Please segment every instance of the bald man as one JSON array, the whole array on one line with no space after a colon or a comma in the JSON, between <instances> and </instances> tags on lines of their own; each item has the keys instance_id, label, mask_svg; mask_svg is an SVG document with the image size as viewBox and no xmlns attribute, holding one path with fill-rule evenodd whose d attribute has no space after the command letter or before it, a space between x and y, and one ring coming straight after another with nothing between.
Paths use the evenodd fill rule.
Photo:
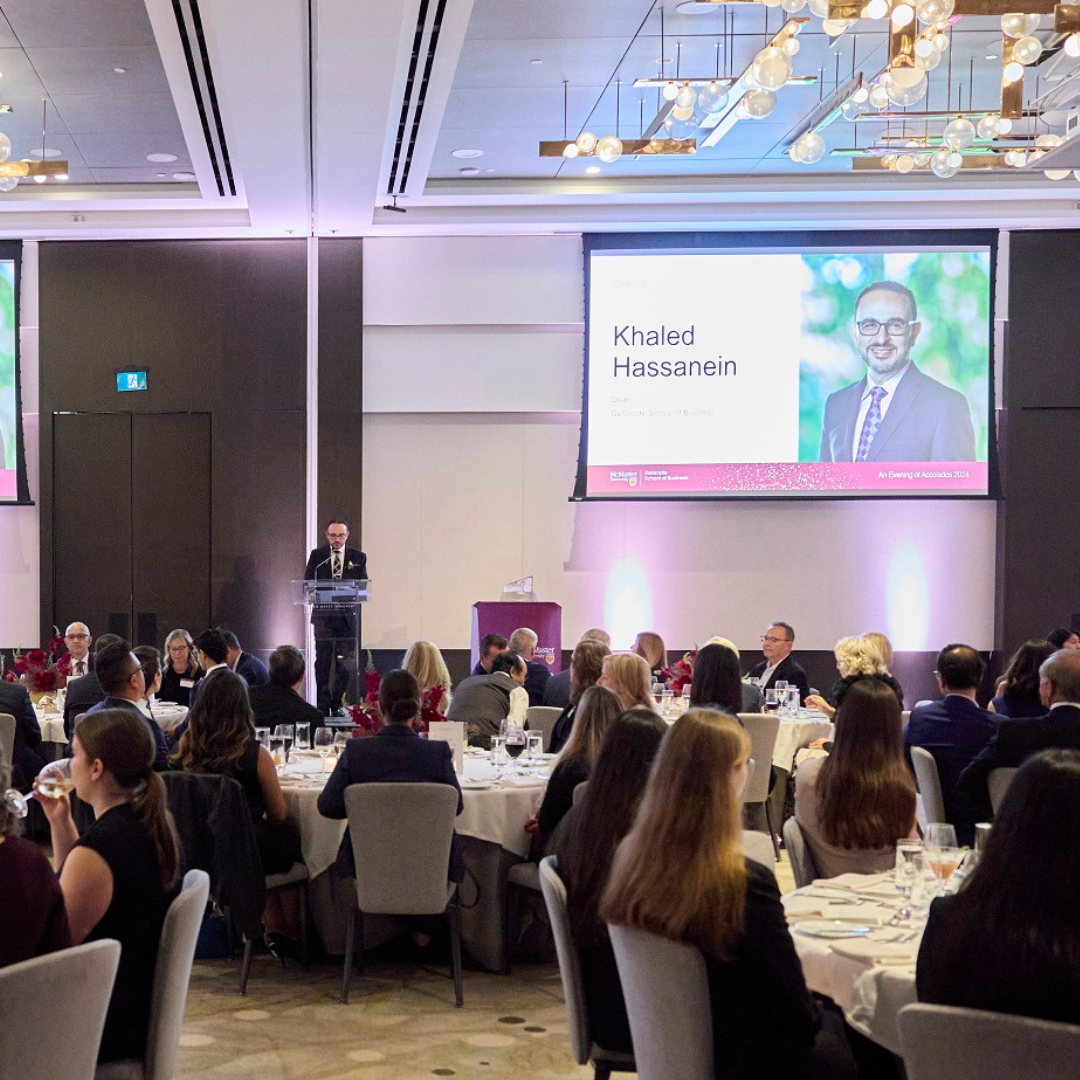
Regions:
<instances>
[{"instance_id":1,"label":"bald man","mask_svg":"<svg viewBox=\"0 0 1080 1080\"><path fill-rule=\"evenodd\" d=\"M79 622L73 622L66 628L64 640L67 651L67 658L70 664L72 678L77 678L90 672L93 668L90 647L93 640L86 624Z\"/></svg>"}]
</instances>

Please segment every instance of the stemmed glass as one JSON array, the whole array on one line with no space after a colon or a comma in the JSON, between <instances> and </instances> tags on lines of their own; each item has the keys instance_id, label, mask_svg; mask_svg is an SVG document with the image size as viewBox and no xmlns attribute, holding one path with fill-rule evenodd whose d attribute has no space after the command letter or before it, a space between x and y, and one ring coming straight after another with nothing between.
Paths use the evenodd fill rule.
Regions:
<instances>
[{"instance_id":1,"label":"stemmed glass","mask_svg":"<svg viewBox=\"0 0 1080 1080\"><path fill-rule=\"evenodd\" d=\"M506 751L514 763L513 772L515 776L520 775L520 770L517 764L517 760L525 750L526 744L526 738L523 723L507 719L504 723L503 733L506 739Z\"/></svg>"},{"instance_id":2,"label":"stemmed glass","mask_svg":"<svg viewBox=\"0 0 1080 1080\"><path fill-rule=\"evenodd\" d=\"M28 812L28 804L26 798L17 790L13 788L5 791L3 797L4 804L9 812L16 818L25 818Z\"/></svg>"},{"instance_id":3,"label":"stemmed glass","mask_svg":"<svg viewBox=\"0 0 1080 1080\"><path fill-rule=\"evenodd\" d=\"M787 714L788 710L787 706L789 686L789 682L785 680L777 680L775 684L777 705L778 714L782 716Z\"/></svg>"},{"instance_id":4,"label":"stemmed glass","mask_svg":"<svg viewBox=\"0 0 1080 1080\"><path fill-rule=\"evenodd\" d=\"M943 823L932 823L928 825L924 842L926 863L939 883L938 896L944 896L946 892L946 882L959 867L964 857L964 851L958 847L954 826Z\"/></svg>"},{"instance_id":5,"label":"stemmed glass","mask_svg":"<svg viewBox=\"0 0 1080 1080\"><path fill-rule=\"evenodd\" d=\"M323 769L327 772L327 764L329 755L333 747L335 735L333 729L325 726L321 726L316 729L315 736L315 747L323 762Z\"/></svg>"}]
</instances>

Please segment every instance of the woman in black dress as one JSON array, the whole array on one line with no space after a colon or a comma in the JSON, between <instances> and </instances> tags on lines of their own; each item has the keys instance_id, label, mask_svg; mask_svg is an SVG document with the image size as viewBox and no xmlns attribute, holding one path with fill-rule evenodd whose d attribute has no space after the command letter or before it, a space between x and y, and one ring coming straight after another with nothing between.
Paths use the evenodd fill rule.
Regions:
<instances>
[{"instance_id":1,"label":"woman in black dress","mask_svg":"<svg viewBox=\"0 0 1080 1080\"><path fill-rule=\"evenodd\" d=\"M172 702L188 708L190 702L190 694L196 682L203 677L204 673L198 664L192 639L189 633L183 629L178 629L171 632L165 640L165 652L166 662L157 696L159 700Z\"/></svg>"}]
</instances>

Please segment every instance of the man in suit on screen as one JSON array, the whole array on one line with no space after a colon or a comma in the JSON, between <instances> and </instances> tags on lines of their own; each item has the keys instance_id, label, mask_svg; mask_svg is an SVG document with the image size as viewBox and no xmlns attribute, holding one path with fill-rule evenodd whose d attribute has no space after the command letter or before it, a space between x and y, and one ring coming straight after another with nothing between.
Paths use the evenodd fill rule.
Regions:
<instances>
[{"instance_id":1,"label":"man in suit on screen","mask_svg":"<svg viewBox=\"0 0 1080 1080\"><path fill-rule=\"evenodd\" d=\"M356 651L359 628L354 617L342 612L324 613L315 610L312 615L316 648L315 673L318 706L325 714L342 715L342 698L357 667ZM367 580L366 556L362 551L347 546L349 531L347 523L339 519L330 519L325 534L328 543L311 551L304 574L304 580Z\"/></svg>"},{"instance_id":2,"label":"man in suit on screen","mask_svg":"<svg viewBox=\"0 0 1080 1080\"><path fill-rule=\"evenodd\" d=\"M975 461L975 440L969 405L964 395L923 373L910 357L921 330L914 294L906 286L888 280L871 284L860 293L856 303L853 330L854 345L867 370L865 377L831 394L826 401L820 453L821 462Z\"/></svg>"}]
</instances>

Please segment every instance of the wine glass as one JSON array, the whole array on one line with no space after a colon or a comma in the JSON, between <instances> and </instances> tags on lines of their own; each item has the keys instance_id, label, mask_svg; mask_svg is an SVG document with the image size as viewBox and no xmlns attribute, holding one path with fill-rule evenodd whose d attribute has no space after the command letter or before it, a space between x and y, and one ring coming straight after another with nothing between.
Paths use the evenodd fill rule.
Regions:
<instances>
[{"instance_id":1,"label":"wine glass","mask_svg":"<svg viewBox=\"0 0 1080 1080\"><path fill-rule=\"evenodd\" d=\"M332 749L335 757L340 757L351 739L351 734L347 732L339 731L335 733Z\"/></svg>"},{"instance_id":2,"label":"wine glass","mask_svg":"<svg viewBox=\"0 0 1080 1080\"><path fill-rule=\"evenodd\" d=\"M4 804L9 812L16 818L25 818L28 812L28 804L26 798L17 790L13 788L5 790L3 797Z\"/></svg>"},{"instance_id":3,"label":"wine glass","mask_svg":"<svg viewBox=\"0 0 1080 1080\"><path fill-rule=\"evenodd\" d=\"M770 688L765 691L765 702L764 707L766 712L772 712L777 711L779 707L778 692L775 688Z\"/></svg>"},{"instance_id":4,"label":"wine glass","mask_svg":"<svg viewBox=\"0 0 1080 1080\"><path fill-rule=\"evenodd\" d=\"M965 854L958 846L954 826L944 823L932 823L927 826L925 841L925 862L939 883L938 896L945 896L947 881L959 867Z\"/></svg>"},{"instance_id":5,"label":"wine glass","mask_svg":"<svg viewBox=\"0 0 1080 1080\"><path fill-rule=\"evenodd\" d=\"M279 738L282 742L284 753L284 763L288 765L294 740L294 725L286 723L276 725L273 732L273 736Z\"/></svg>"},{"instance_id":6,"label":"wine glass","mask_svg":"<svg viewBox=\"0 0 1080 1080\"><path fill-rule=\"evenodd\" d=\"M526 748L526 737L524 727L520 722L513 722L508 720L505 727L506 745L506 751L514 763L514 775L520 775L520 770L517 765L517 760Z\"/></svg>"},{"instance_id":7,"label":"wine glass","mask_svg":"<svg viewBox=\"0 0 1080 1080\"><path fill-rule=\"evenodd\" d=\"M788 711L787 706L788 694L790 683L785 680L777 680L774 685L776 691L777 711L779 715L786 715Z\"/></svg>"},{"instance_id":8,"label":"wine glass","mask_svg":"<svg viewBox=\"0 0 1080 1080\"><path fill-rule=\"evenodd\" d=\"M70 765L70 758L64 758L47 764L40 770L35 786L35 791L46 798L58 799L71 793L76 786L71 776Z\"/></svg>"},{"instance_id":9,"label":"wine glass","mask_svg":"<svg viewBox=\"0 0 1080 1080\"><path fill-rule=\"evenodd\" d=\"M328 758L334 743L334 730L325 726L321 726L316 729L315 736L315 747L323 761L323 765L324 771L326 771Z\"/></svg>"}]
</instances>

